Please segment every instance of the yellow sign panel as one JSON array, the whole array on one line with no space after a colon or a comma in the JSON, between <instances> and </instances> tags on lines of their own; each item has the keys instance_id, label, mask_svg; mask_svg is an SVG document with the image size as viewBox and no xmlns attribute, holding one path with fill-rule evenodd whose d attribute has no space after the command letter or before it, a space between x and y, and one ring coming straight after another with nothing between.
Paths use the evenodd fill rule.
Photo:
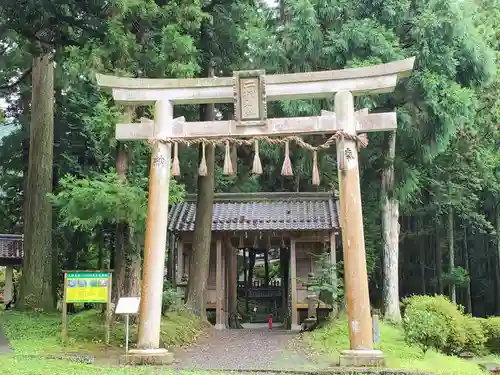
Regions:
<instances>
[{"instance_id":1,"label":"yellow sign panel","mask_svg":"<svg viewBox=\"0 0 500 375\"><path fill-rule=\"evenodd\" d=\"M70 272L66 274L66 282L65 287L66 293L65 303L107 303L109 298L110 278L110 273L106 272Z\"/></svg>"}]
</instances>

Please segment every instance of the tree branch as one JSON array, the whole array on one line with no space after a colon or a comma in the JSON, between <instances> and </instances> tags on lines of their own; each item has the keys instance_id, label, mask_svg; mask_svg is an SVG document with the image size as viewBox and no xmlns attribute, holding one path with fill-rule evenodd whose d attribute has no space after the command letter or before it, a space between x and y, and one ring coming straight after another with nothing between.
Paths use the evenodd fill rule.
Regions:
<instances>
[{"instance_id":1,"label":"tree branch","mask_svg":"<svg viewBox=\"0 0 500 375\"><path fill-rule=\"evenodd\" d=\"M8 90L13 88L21 83L30 75L32 71L32 67L31 67L23 73L15 82L9 84L1 85L0 86L0 90Z\"/></svg>"}]
</instances>

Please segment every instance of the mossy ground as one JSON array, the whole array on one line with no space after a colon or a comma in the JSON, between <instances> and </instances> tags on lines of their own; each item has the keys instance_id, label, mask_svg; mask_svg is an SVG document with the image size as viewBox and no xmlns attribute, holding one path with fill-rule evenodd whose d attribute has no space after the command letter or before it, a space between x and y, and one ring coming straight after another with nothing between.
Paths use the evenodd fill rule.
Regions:
<instances>
[{"instance_id":1,"label":"mossy ground","mask_svg":"<svg viewBox=\"0 0 500 375\"><path fill-rule=\"evenodd\" d=\"M0 313L0 321L15 353L0 355L0 367L4 375L14 374L19 375L58 375L62 374L81 375L88 375L99 374L105 375L132 374L168 374L173 372L168 369L121 368L117 366L119 356L123 353L125 330L124 323L116 322L110 332L110 346L104 343L105 334L102 316L98 310L89 310L68 316L68 338L64 346L61 341L61 314L22 313L13 311ZM163 318L162 325L162 337L165 347L171 348L192 344L204 331L208 324L185 312L172 312ZM49 357L68 357L92 356L96 358L94 364L90 365L67 360L55 359ZM131 327L131 342L135 342L136 327Z\"/></svg>"},{"instance_id":2,"label":"mossy ground","mask_svg":"<svg viewBox=\"0 0 500 375\"><path fill-rule=\"evenodd\" d=\"M429 371L439 375L483 375L488 373L482 371L478 364L482 362L496 362L500 363L500 358L492 355L485 358L479 358L472 360L467 360L452 356L448 356L431 350L427 352L424 356L419 348L415 346L409 346L404 340L404 334L402 328L391 324L387 324L382 322L380 326L381 338L381 342L376 347L384 352L388 368ZM307 338L315 352L329 355L334 360L338 357L341 351L349 347L347 322L345 318L341 318L330 323L325 327L311 333Z\"/></svg>"}]
</instances>

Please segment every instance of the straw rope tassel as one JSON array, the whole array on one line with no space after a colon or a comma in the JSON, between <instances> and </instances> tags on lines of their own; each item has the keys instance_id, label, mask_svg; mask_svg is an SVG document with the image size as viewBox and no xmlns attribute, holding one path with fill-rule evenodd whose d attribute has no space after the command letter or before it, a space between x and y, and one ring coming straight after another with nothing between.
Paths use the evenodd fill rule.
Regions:
<instances>
[{"instance_id":1,"label":"straw rope tassel","mask_svg":"<svg viewBox=\"0 0 500 375\"><path fill-rule=\"evenodd\" d=\"M226 140L225 145L225 154L223 170L223 174L226 175L231 175L235 172L234 171L231 160L231 152L230 148L229 141Z\"/></svg>"},{"instance_id":2,"label":"straw rope tassel","mask_svg":"<svg viewBox=\"0 0 500 375\"><path fill-rule=\"evenodd\" d=\"M202 142L202 153L198 171L199 176L206 176L207 174L207 167L205 153L205 144L206 143Z\"/></svg>"},{"instance_id":3,"label":"straw rope tassel","mask_svg":"<svg viewBox=\"0 0 500 375\"><path fill-rule=\"evenodd\" d=\"M262 166L259 154L259 145L258 140L255 140L254 143L254 152L253 167L252 171L254 174L261 175L263 172Z\"/></svg>"},{"instance_id":4,"label":"straw rope tassel","mask_svg":"<svg viewBox=\"0 0 500 375\"><path fill-rule=\"evenodd\" d=\"M313 161L312 180L312 184L318 186L320 185L320 179L318 167L317 156L317 151L314 151L313 154Z\"/></svg>"},{"instance_id":5,"label":"straw rope tassel","mask_svg":"<svg viewBox=\"0 0 500 375\"><path fill-rule=\"evenodd\" d=\"M286 176L293 176L293 173L292 166L289 154L289 141L285 141L285 155L281 173L281 175Z\"/></svg>"},{"instance_id":6,"label":"straw rope tassel","mask_svg":"<svg viewBox=\"0 0 500 375\"><path fill-rule=\"evenodd\" d=\"M178 143L176 142L174 142L174 149L172 165L172 171L171 169L172 176L180 176L180 167L178 155Z\"/></svg>"}]
</instances>

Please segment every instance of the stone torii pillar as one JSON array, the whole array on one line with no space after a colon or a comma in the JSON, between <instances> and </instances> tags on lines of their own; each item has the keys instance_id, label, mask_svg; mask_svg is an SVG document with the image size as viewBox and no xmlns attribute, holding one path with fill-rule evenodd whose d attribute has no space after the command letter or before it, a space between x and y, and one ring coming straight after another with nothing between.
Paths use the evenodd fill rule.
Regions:
<instances>
[{"instance_id":1,"label":"stone torii pillar","mask_svg":"<svg viewBox=\"0 0 500 375\"><path fill-rule=\"evenodd\" d=\"M337 142L338 163L340 179L340 211L345 260L345 272L350 340L350 350L343 352L341 360L344 364L371 365L381 364L382 352L373 351L365 251L357 152L355 136L361 133L393 130L397 128L395 112L370 114L365 110L354 112L353 96L391 92L400 78L410 75L414 62L414 58L368 67L330 71L273 75L266 76L262 70L235 72L233 77L189 79L151 79L125 78L97 75L98 85L111 89L116 102L128 104L155 104L155 121L144 121L140 124L117 124L116 138L122 140L156 139L171 142L186 140L199 143L201 139L217 139L241 137L278 136L317 134L330 134L340 131L350 137ZM138 352L133 354L149 356L165 354L159 349L159 342L164 253L166 244L170 145L154 142L152 158L141 307ZM267 119L266 101L320 98L331 98L335 92L335 113L324 112L321 116ZM206 103L234 103L235 119L230 121L186 122L182 119L172 119L172 106L178 104L202 104Z\"/></svg>"}]
</instances>

